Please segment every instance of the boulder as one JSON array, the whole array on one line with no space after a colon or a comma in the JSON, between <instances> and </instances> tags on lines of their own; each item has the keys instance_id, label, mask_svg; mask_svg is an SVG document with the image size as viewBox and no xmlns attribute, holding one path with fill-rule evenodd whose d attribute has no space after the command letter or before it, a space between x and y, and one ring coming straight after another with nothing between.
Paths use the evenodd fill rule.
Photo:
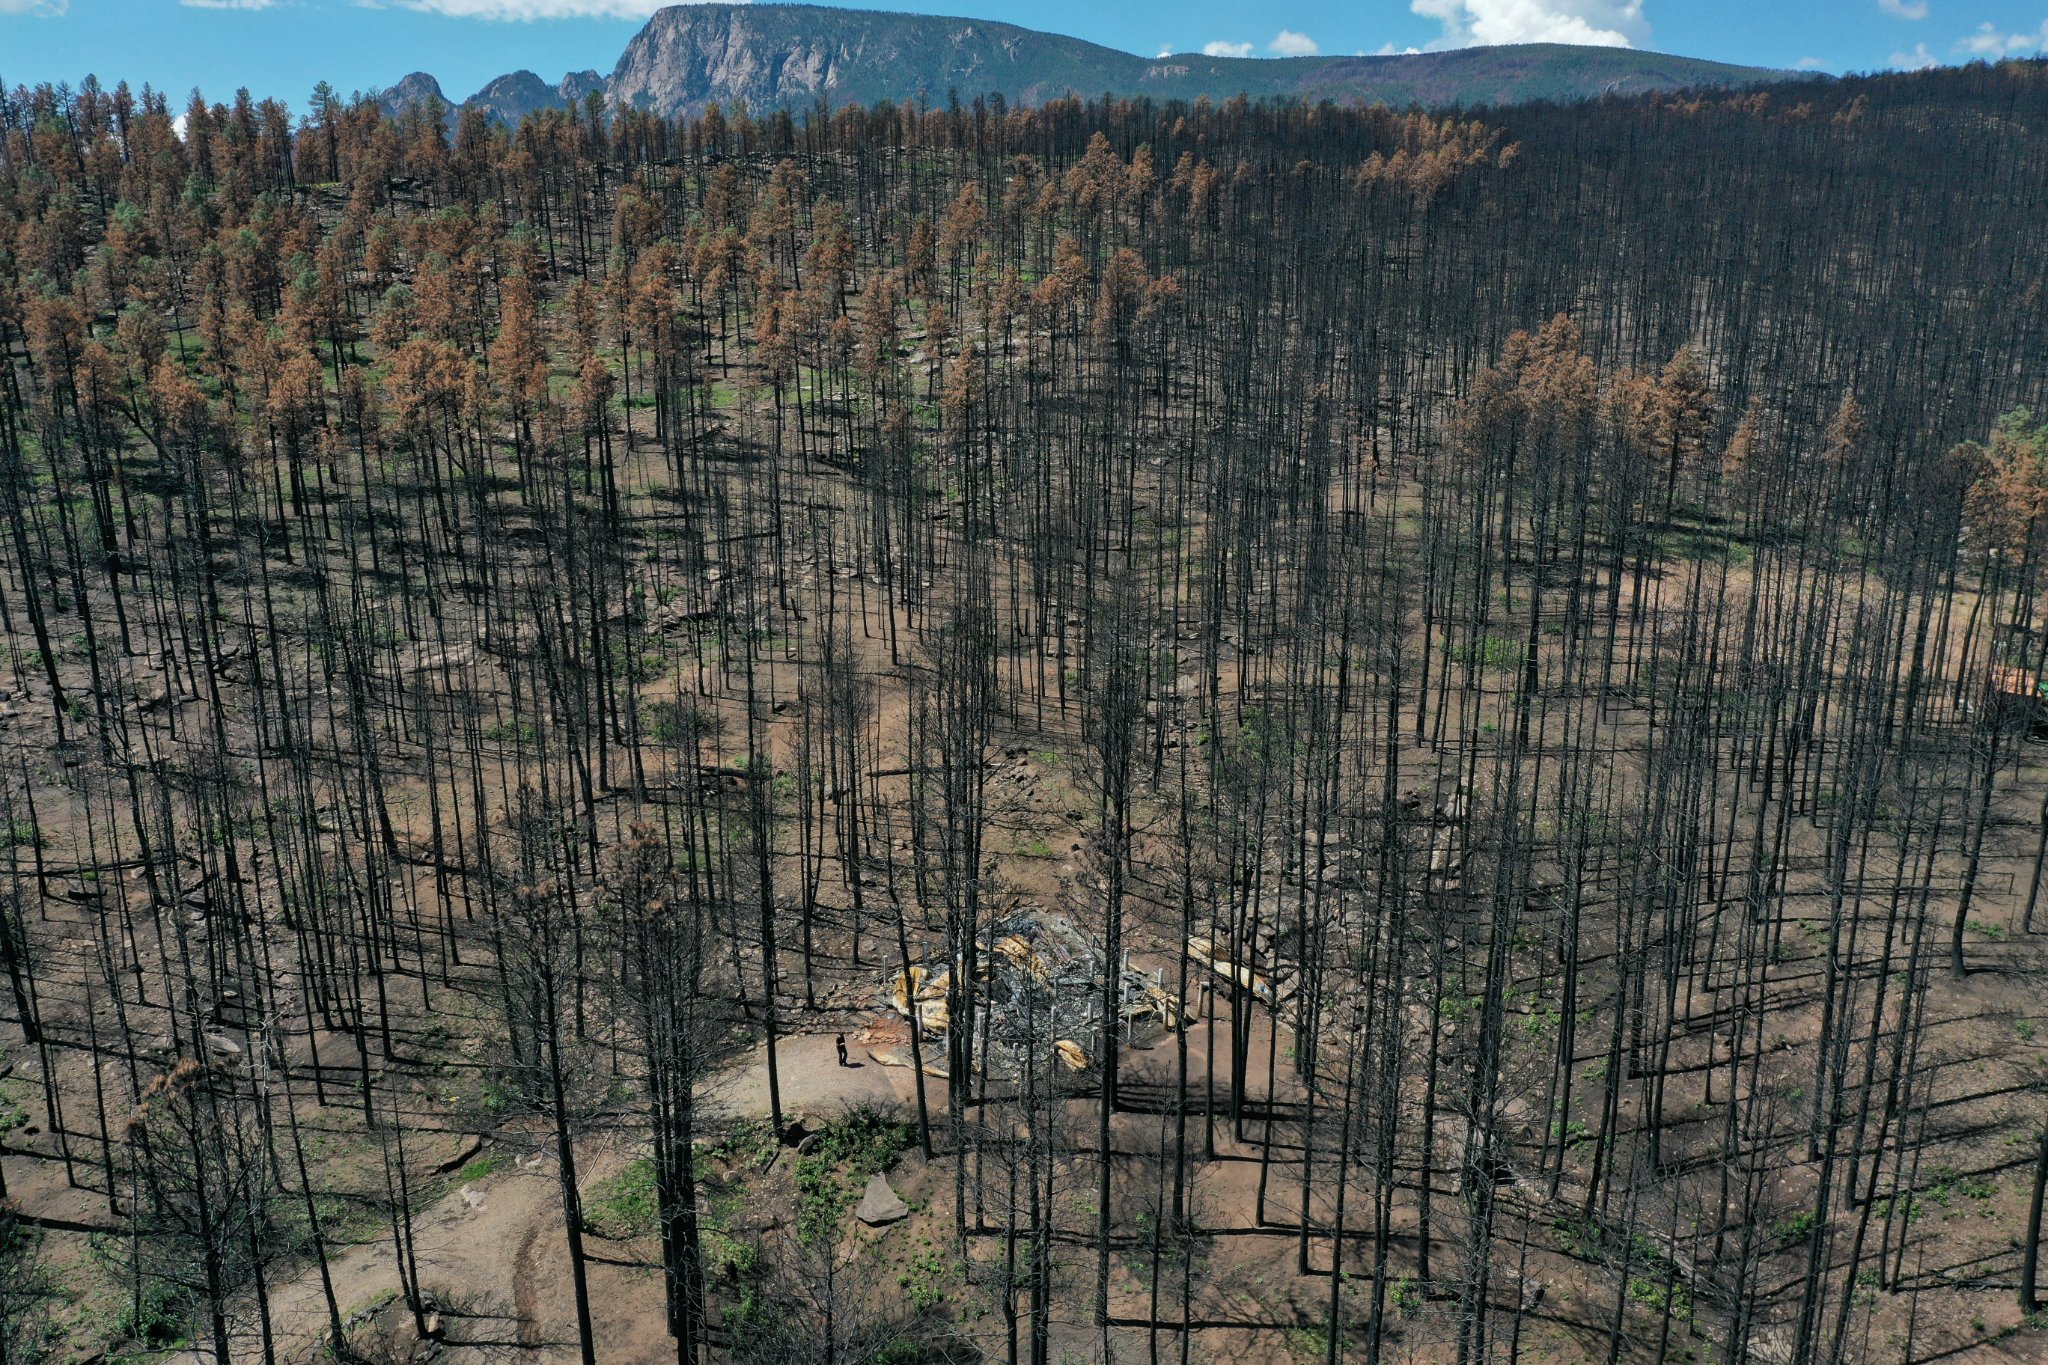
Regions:
<instances>
[{"instance_id":1,"label":"boulder","mask_svg":"<svg viewBox=\"0 0 2048 1365\"><path fill-rule=\"evenodd\" d=\"M883 1174L877 1173L871 1177L856 1212L856 1218L870 1226L884 1226L907 1217L910 1211L907 1205L894 1190Z\"/></svg>"}]
</instances>

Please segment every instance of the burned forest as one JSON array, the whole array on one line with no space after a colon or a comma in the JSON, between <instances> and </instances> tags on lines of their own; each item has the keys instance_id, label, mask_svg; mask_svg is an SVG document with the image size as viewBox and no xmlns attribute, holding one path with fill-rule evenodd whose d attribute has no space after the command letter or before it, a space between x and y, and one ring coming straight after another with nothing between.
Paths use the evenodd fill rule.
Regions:
<instances>
[{"instance_id":1,"label":"burned forest","mask_svg":"<svg viewBox=\"0 0 2048 1365\"><path fill-rule=\"evenodd\" d=\"M2048 1357L2042 1190L2048 1179L2048 271L2048 62L1447 113L1301 102L975 99L665 117L590 100L505 122L365 98L172 104L145 86L13 87L0 105L0 1362L370 1362L1699 1362L1813 1365Z\"/></svg>"}]
</instances>

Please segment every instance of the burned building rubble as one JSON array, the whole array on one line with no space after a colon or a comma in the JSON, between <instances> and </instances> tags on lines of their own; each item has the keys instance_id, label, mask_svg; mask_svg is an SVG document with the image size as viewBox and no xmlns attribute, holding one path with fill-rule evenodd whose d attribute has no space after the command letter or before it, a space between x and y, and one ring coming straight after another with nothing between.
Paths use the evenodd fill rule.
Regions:
<instances>
[{"instance_id":1,"label":"burned building rubble","mask_svg":"<svg viewBox=\"0 0 2048 1365\"><path fill-rule=\"evenodd\" d=\"M1105 1046L1145 1046L1183 1023L1182 1001L1164 985L1163 971L1132 966L1127 955L1116 967L1115 1020L1105 1019L1105 983L1111 969L1101 945L1064 915L1028 910L997 921L975 948L972 990L955 990L955 965L940 955L896 974L887 985L888 1006L920 1033L926 1070L944 1075L942 1044L954 1028L953 1012L964 1003L972 1012L972 1067L992 1080L1013 1080L1032 1067L1055 1065L1073 1073L1098 1067ZM908 1048L873 1053L883 1064L910 1065Z\"/></svg>"}]
</instances>

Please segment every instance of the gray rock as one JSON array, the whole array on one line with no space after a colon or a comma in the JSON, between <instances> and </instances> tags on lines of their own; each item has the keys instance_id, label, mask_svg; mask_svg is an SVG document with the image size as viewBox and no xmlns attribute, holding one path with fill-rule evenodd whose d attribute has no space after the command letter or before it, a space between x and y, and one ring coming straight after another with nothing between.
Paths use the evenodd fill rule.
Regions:
<instances>
[{"instance_id":1,"label":"gray rock","mask_svg":"<svg viewBox=\"0 0 2048 1365\"><path fill-rule=\"evenodd\" d=\"M576 106L581 104L590 93L604 94L608 81L595 70L583 70L567 74L558 85L557 94L565 106Z\"/></svg>"},{"instance_id":2,"label":"gray rock","mask_svg":"<svg viewBox=\"0 0 2048 1365\"><path fill-rule=\"evenodd\" d=\"M388 116L394 119L400 118L413 106L431 101L439 104L445 112L453 109L435 78L427 73L413 72L394 85L376 93L376 101Z\"/></svg>"},{"instance_id":3,"label":"gray rock","mask_svg":"<svg viewBox=\"0 0 2048 1365\"><path fill-rule=\"evenodd\" d=\"M884 1175L877 1173L871 1177L856 1212L856 1218L870 1226L883 1226L906 1218L910 1211L907 1205L893 1189Z\"/></svg>"},{"instance_id":4,"label":"gray rock","mask_svg":"<svg viewBox=\"0 0 2048 1365\"><path fill-rule=\"evenodd\" d=\"M543 109L560 107L562 103L560 92L531 71L521 70L494 79L466 101L464 108L479 108L488 118L515 126L528 115Z\"/></svg>"}]
</instances>

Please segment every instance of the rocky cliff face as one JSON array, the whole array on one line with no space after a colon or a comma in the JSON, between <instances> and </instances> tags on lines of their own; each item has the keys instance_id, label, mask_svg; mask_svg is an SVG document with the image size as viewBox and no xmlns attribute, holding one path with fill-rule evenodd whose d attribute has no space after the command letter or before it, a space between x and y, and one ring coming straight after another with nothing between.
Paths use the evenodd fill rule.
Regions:
<instances>
[{"instance_id":1,"label":"rocky cliff face","mask_svg":"<svg viewBox=\"0 0 2048 1365\"><path fill-rule=\"evenodd\" d=\"M1131 84L1126 68L1146 65L1135 57L1069 38L983 21L794 5L693 4L661 9L629 44L608 82L613 104L671 115L744 100L750 108L803 107L822 97L835 104L924 98L941 102L955 89L964 98L997 92L1027 103L1073 89L1104 89L1092 81L1105 75L1122 87Z\"/></svg>"},{"instance_id":2,"label":"rocky cliff face","mask_svg":"<svg viewBox=\"0 0 2048 1365\"><path fill-rule=\"evenodd\" d=\"M844 66L863 57L862 34L833 33L821 22L813 35L790 32L782 14L771 15L765 23L745 6L693 5L660 10L628 45L609 81L609 96L616 105L651 110L667 115L700 109L709 102L744 100L753 108L800 102L835 89Z\"/></svg>"}]
</instances>

